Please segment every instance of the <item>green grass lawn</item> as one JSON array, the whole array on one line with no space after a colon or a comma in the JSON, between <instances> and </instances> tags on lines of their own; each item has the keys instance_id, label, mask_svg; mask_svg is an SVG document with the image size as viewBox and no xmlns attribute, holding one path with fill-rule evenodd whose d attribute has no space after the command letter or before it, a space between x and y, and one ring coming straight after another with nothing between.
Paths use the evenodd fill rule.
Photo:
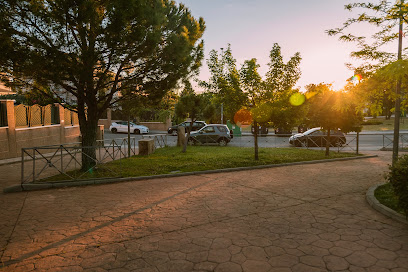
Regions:
<instances>
[{"instance_id":1,"label":"green grass lawn","mask_svg":"<svg viewBox=\"0 0 408 272\"><path fill-rule=\"evenodd\" d=\"M404 215L402 209L398 208L397 202L397 198L394 193L392 185L390 183L386 183L386 184L380 186L375 190L374 194L378 201L382 204L395 211L396 211L401 214Z\"/></svg>"},{"instance_id":2,"label":"green grass lawn","mask_svg":"<svg viewBox=\"0 0 408 272\"><path fill-rule=\"evenodd\" d=\"M374 118L368 120L382 122L382 124L374 125L363 125L363 127L362 131L392 131L394 128L394 118L392 118L389 120L387 120L383 118ZM400 130L408 130L408 118L406 117L402 117L404 118L400 118Z\"/></svg>"},{"instance_id":3,"label":"green grass lawn","mask_svg":"<svg viewBox=\"0 0 408 272\"><path fill-rule=\"evenodd\" d=\"M147 156L136 156L126 159L110 162L99 166L97 170L82 176L81 179L108 177L113 175L125 177L130 177L147 176L163 174L179 173L240 167L256 166L260 165L277 164L304 161L318 160L330 158L337 158L352 157L357 155L350 153L344 153L330 152L330 157L325 157L324 151L320 150L312 150L293 148L259 148L259 161L254 160L254 148L207 146L189 146L186 153L182 153L180 147L169 147L157 149L154 154ZM59 180L64 180L67 176L59 175L47 179L42 181ZM78 176L78 173L69 172L71 176Z\"/></svg>"}]
</instances>

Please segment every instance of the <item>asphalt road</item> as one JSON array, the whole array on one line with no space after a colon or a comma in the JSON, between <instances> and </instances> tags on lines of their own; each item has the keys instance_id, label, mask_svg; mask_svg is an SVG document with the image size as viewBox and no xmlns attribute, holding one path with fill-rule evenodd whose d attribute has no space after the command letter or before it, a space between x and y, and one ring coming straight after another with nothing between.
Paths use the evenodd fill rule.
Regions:
<instances>
[{"instance_id":1,"label":"asphalt road","mask_svg":"<svg viewBox=\"0 0 408 272\"><path fill-rule=\"evenodd\" d=\"M361 133L359 139L359 150L379 150L383 148L392 148L392 144L393 134L390 132L367 132L365 133ZM259 147L292 147L289 143L289 136L277 136L274 134L268 134L267 136L258 138ZM252 147L254 144L254 140L253 135L244 133L241 137L234 137L229 144L230 146L247 147ZM131 134L131 138L135 138L137 142L144 137L152 137L157 134L166 135L167 139L167 145L171 146L175 146L177 141L177 136L172 136L163 131L152 131L146 135L137 135ZM355 133L351 133L346 136L347 144L339 149L345 151L355 151L357 144L357 138ZM127 133L118 133L114 134L107 130L106 129L104 137L106 143L115 139L117 144L121 144L123 139L127 139ZM404 147L408 147L408 130L400 133L400 142Z\"/></svg>"}]
</instances>

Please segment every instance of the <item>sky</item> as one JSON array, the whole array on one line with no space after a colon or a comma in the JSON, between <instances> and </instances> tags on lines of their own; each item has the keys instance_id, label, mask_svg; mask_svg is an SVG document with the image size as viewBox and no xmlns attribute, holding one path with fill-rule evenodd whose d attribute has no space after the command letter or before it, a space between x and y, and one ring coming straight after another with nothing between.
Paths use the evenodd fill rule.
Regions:
<instances>
[{"instance_id":1,"label":"sky","mask_svg":"<svg viewBox=\"0 0 408 272\"><path fill-rule=\"evenodd\" d=\"M339 90L346 84L346 80L353 76L353 71L346 68L345 63L349 62L357 64L357 60L350 58L350 53L357 48L355 44L340 42L337 37L329 37L324 30L340 27L349 18L358 14L354 11L350 12L344 9L344 5L355 1L349 0L230 0L177 0L189 8L195 18L203 17L206 24L206 29L203 36L205 49L205 59L198 79L207 80L210 76L206 61L209 57L209 53L213 48L219 52L221 48L226 48L228 43L231 44L232 53L237 62L238 70L246 59L256 58L261 66L259 71L262 76L266 73L269 60L269 53L274 43L278 43L281 47L283 57L285 62L297 52L300 52L302 59L300 67L302 74L296 86L303 90L305 85L313 83L317 84L322 82L332 84L335 90ZM357 31L365 31L364 27L359 26Z\"/></svg>"}]
</instances>

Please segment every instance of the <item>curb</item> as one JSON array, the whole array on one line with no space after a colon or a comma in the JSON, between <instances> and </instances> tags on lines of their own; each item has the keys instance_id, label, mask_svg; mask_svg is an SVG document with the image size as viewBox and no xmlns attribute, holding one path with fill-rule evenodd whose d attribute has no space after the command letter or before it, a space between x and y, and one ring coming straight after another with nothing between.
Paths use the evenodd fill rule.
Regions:
<instances>
[{"instance_id":1,"label":"curb","mask_svg":"<svg viewBox=\"0 0 408 272\"><path fill-rule=\"evenodd\" d=\"M145 180L155 179L176 177L196 175L219 173L223 173L239 171L244 171L261 169L308 164L316 164L329 162L344 161L360 159L364 159L378 157L378 155L369 155L365 156L351 157L345 158L329 159L308 161L288 163L278 164L263 165L247 167L228 168L212 170L188 172L182 173L167 174L148 176L131 177L121 178L96 179L90 180L71 181L61 182L33 183L13 185L14 186L7 187L2 191L5 193L9 193L27 191L31 191L47 189L71 187L106 184L116 183L121 182Z\"/></svg>"},{"instance_id":2,"label":"curb","mask_svg":"<svg viewBox=\"0 0 408 272\"><path fill-rule=\"evenodd\" d=\"M408 221L405 216L404 216L384 205L379 202L376 198L374 194L374 191L380 186L386 184L384 183L382 184L378 184L373 186L369 188L366 194L366 200L370 206L382 214L402 223L408 224Z\"/></svg>"}]
</instances>

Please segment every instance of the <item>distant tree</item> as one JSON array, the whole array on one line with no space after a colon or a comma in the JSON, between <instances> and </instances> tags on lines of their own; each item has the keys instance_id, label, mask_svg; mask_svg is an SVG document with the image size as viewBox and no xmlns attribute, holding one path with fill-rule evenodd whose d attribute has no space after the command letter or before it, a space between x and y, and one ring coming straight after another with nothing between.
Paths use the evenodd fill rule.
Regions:
<instances>
[{"instance_id":1,"label":"distant tree","mask_svg":"<svg viewBox=\"0 0 408 272\"><path fill-rule=\"evenodd\" d=\"M253 59L245 61L240 70L240 75L242 88L247 95L249 104L252 110L253 123L254 129L254 142L255 160L259 160L258 147L258 136L259 124L264 124L268 122L270 117L268 110L262 110L264 109L263 105L267 102L267 96L265 91L262 87L262 79L258 72L259 64L258 66L257 61L254 57Z\"/></svg>"},{"instance_id":2,"label":"distant tree","mask_svg":"<svg viewBox=\"0 0 408 272\"><path fill-rule=\"evenodd\" d=\"M345 133L352 131L357 131L362 121L362 113L356 108L355 101L351 93L333 91L330 84L321 83L317 85L311 84L306 87L307 91L306 96L310 98L307 100L308 108L308 125L310 126L321 127L327 131L326 152L326 156L329 156L329 152L331 143L331 130L341 129Z\"/></svg>"},{"instance_id":3,"label":"distant tree","mask_svg":"<svg viewBox=\"0 0 408 272\"><path fill-rule=\"evenodd\" d=\"M282 128L286 130L292 130L293 126L298 123L304 114L304 110L301 104L297 105L291 104L290 98L297 95L302 96L299 91L295 86L300 77L301 73L299 65L300 65L301 57L299 52L295 53L289 60L287 63L284 63L281 52L281 48L276 42L270 52L270 61L268 64L269 67L264 84L266 90L266 94L270 103L270 121L275 128Z\"/></svg>"},{"instance_id":4,"label":"distant tree","mask_svg":"<svg viewBox=\"0 0 408 272\"><path fill-rule=\"evenodd\" d=\"M408 23L408 4L401 1L394 1L395 3L383 0L375 2L361 2L345 5L345 9L351 12L358 10L362 10L362 12L353 17L346 20L341 27L328 30L325 32L330 36L339 36L340 41L356 43L358 50L352 52L351 56L365 61L360 68L366 71L374 71L382 66L397 60L397 48L392 52L389 51L389 44L394 43L398 40L398 29L400 17L406 23ZM356 35L346 31L353 26L360 23L370 24L376 31L359 32ZM371 37L367 37L365 33L371 33Z\"/></svg>"},{"instance_id":5,"label":"distant tree","mask_svg":"<svg viewBox=\"0 0 408 272\"><path fill-rule=\"evenodd\" d=\"M47 86L57 99L78 114L83 146L96 146L96 133L98 121L106 109L122 98L117 94L129 90L140 91L152 98L161 97L182 78L196 72L200 65L203 54L203 41L200 42L205 27L203 19L196 20L185 6L169 0L138 0L134 1L114 0L103 1L89 0L67 1L69 0L53 1L0 0L0 67L1 80L9 86L18 85L26 89L35 88L33 82L42 86ZM82 159L83 170L87 170L95 164L94 159L96 155L94 149L86 149ZM75 99L75 103L71 104L64 99L66 93Z\"/></svg>"},{"instance_id":6,"label":"distant tree","mask_svg":"<svg viewBox=\"0 0 408 272\"><path fill-rule=\"evenodd\" d=\"M184 140L182 153L186 153L188 139L190 138L190 133L192 130L192 126L195 121L201 116L203 110L204 102L202 95L197 95L189 82L185 82L185 87L180 96L179 100L175 106L175 112L176 116L183 118L190 117L191 121L189 129L187 129L187 135L186 140ZM177 136L180 137L180 135Z\"/></svg>"},{"instance_id":7,"label":"distant tree","mask_svg":"<svg viewBox=\"0 0 408 272\"><path fill-rule=\"evenodd\" d=\"M210 78L208 82L202 81L201 80L200 85L210 92L214 93L214 103L218 105L223 104L223 112L225 117L224 120L233 120L235 113L243 107L247 102L247 98L241 88L239 74L239 72L236 66L236 59L233 58L230 43L225 51L222 47L220 54L215 50L211 50L209 59L207 59L207 64L211 74Z\"/></svg>"},{"instance_id":8,"label":"distant tree","mask_svg":"<svg viewBox=\"0 0 408 272\"><path fill-rule=\"evenodd\" d=\"M255 159L258 160L258 145L257 136L259 129L259 125L266 126L271 123L275 128L292 129L295 123L299 122L303 112L302 104L296 105L291 104L290 99L292 95L301 95L298 90L293 88L300 77L300 71L299 66L301 58L298 52L286 63L283 62L283 58L281 54L281 49L278 44L274 44L270 54L269 70L264 81L258 72L259 64L258 66L256 59L246 60L240 70L241 87L244 91L248 98L248 103L252 108L251 110L253 119L253 123L255 131Z\"/></svg>"},{"instance_id":9,"label":"distant tree","mask_svg":"<svg viewBox=\"0 0 408 272\"><path fill-rule=\"evenodd\" d=\"M356 43L359 50L352 52L351 56L365 61L358 70L369 70L374 71L378 68L398 60L406 59L408 57L403 55L402 39L407 30L408 16L408 4L401 0L391 3L385 0L381 0L376 3L366 2L353 3L345 6L346 10L353 11L360 8L364 12L344 22L342 27L329 30L327 32L330 36L339 35L340 41L352 42ZM395 82L396 87L395 92L395 109L393 151L392 162L395 163L398 158L399 126L401 90L401 78L398 78ZM359 23L364 23L369 24L377 30L369 37L364 36L371 31L359 32L359 36L345 31L350 27ZM394 53L389 51L389 44L398 41L398 51L396 47Z\"/></svg>"},{"instance_id":10,"label":"distant tree","mask_svg":"<svg viewBox=\"0 0 408 272\"><path fill-rule=\"evenodd\" d=\"M266 75L265 85L267 90L269 90L271 96L274 99L282 93L288 90L293 89L296 83L299 79L301 75L300 67L299 67L301 59L300 52L295 53L286 64L283 62L283 58L281 52L281 47L276 42L270 52L270 62L268 63L269 69Z\"/></svg>"}]
</instances>

